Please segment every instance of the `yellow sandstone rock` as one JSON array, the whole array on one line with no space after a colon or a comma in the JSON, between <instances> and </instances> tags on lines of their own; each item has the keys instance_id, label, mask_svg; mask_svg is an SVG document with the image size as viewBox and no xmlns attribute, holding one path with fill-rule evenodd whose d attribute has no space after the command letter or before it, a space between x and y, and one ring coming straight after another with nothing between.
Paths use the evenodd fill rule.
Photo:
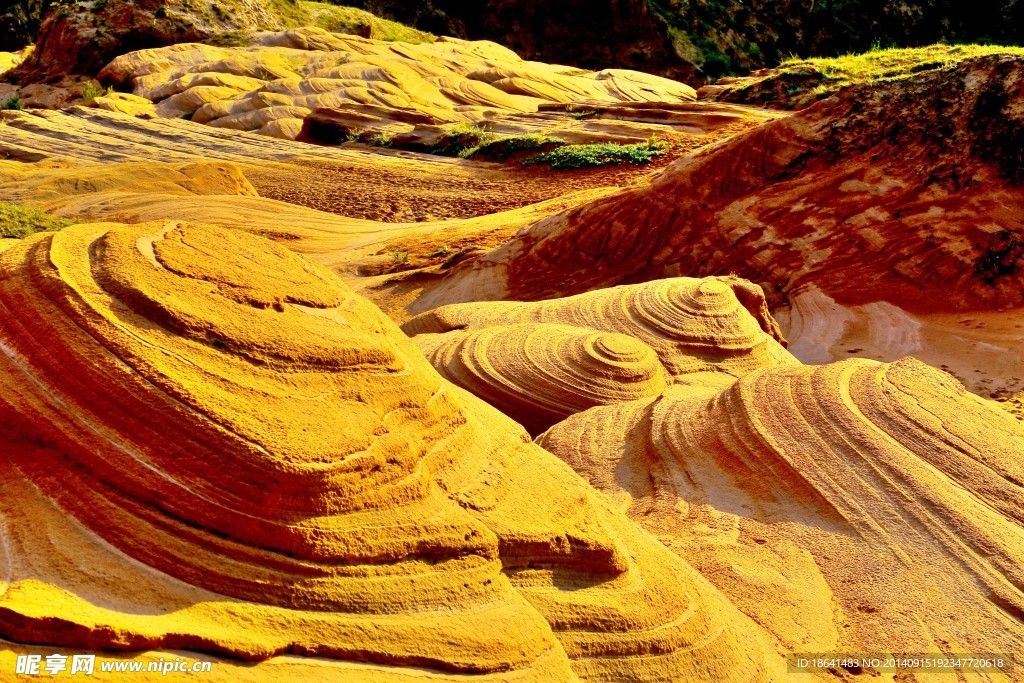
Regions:
<instances>
[{"instance_id":1,"label":"yellow sandstone rock","mask_svg":"<svg viewBox=\"0 0 1024 683\"><path fill-rule=\"evenodd\" d=\"M116 58L99 74L102 79L133 88L134 94L154 102L158 116L174 118L195 113L201 123L294 138L300 131L291 125L267 126L279 119L303 119L317 108L360 113L366 105L380 106L375 121L365 121L354 131L405 132L388 127L410 110L424 112L440 122L466 121L481 124L497 117L533 113L544 104L592 103L596 106L629 103L693 103L696 91L681 83L636 72L615 69L581 73L572 67L524 61L511 51L491 43L442 39L437 42L413 45L329 33L313 26L276 33L259 33L250 47L226 48L195 44L181 44L133 52ZM267 101L267 92L284 97Z\"/></svg>"},{"instance_id":2,"label":"yellow sandstone rock","mask_svg":"<svg viewBox=\"0 0 1024 683\"><path fill-rule=\"evenodd\" d=\"M657 396L667 387L668 375L653 349L632 337L554 324L525 323L514 325L498 325L480 330L418 335L413 339L442 376L487 401L515 419L533 433L538 433L570 415L594 406Z\"/></svg>"},{"instance_id":3,"label":"yellow sandstone rock","mask_svg":"<svg viewBox=\"0 0 1024 683\"><path fill-rule=\"evenodd\" d=\"M305 680L436 680L471 673L492 680L768 680L780 675L780 662L759 630L684 562L615 511L566 466L532 443L522 429L489 406L443 380L390 320L327 271L262 238L236 231L177 222L83 224L28 238L0 256L0 453L0 550L0 635L13 653L36 651L29 643L68 650L120 650L144 660L163 650L199 652L218 657L219 680L239 680L231 659L263 662L264 671L282 671L281 655L298 655Z\"/></svg>"},{"instance_id":4,"label":"yellow sandstone rock","mask_svg":"<svg viewBox=\"0 0 1024 683\"><path fill-rule=\"evenodd\" d=\"M1024 557L1024 427L1008 413L967 392L951 377L910 358L891 364L855 359L818 367L792 366L763 368L717 388L696 382L674 385L659 399L594 408L569 418L539 437L537 442L559 456L660 539L691 560L748 615L771 631L783 646L801 651L879 652L1019 652L1024 644L1022 576Z\"/></svg>"},{"instance_id":5,"label":"yellow sandstone rock","mask_svg":"<svg viewBox=\"0 0 1024 683\"><path fill-rule=\"evenodd\" d=\"M797 362L779 343L783 340L764 303L763 295L758 288L734 278L675 278L636 285L626 285L548 301L532 302L499 301L447 305L416 316L402 326L408 334L437 333L466 328L475 329L515 322L553 323L631 336L653 349L671 376L708 371L740 376L758 367Z\"/></svg>"}]
</instances>

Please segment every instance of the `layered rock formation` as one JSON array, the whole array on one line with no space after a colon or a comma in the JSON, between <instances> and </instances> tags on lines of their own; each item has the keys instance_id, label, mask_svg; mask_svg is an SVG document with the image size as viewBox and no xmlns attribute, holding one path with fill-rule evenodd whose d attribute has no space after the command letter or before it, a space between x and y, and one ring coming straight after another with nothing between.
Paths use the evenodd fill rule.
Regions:
<instances>
[{"instance_id":1,"label":"layered rock formation","mask_svg":"<svg viewBox=\"0 0 1024 683\"><path fill-rule=\"evenodd\" d=\"M818 367L783 366L760 369L720 388L697 382L672 386L658 399L595 408L568 418L536 441L559 456L660 539L690 559L744 611L771 631L785 647L813 651L947 652L980 651L1018 652L1024 644L1024 576L1024 428L1012 416L971 394L949 376L908 358L890 365L859 359Z\"/></svg>"},{"instance_id":2,"label":"layered rock formation","mask_svg":"<svg viewBox=\"0 0 1024 683\"><path fill-rule=\"evenodd\" d=\"M549 128L552 117L564 124L560 130L571 141L588 141L587 130L595 124L566 115L567 105L586 105L591 115L603 106L660 103L657 111L619 111L620 123L606 124L601 139L637 140L651 137L650 123L688 124L685 105L695 100L695 90L683 84L641 73L613 69L583 73L570 67L524 61L513 52L496 44L444 38L432 43L415 44L380 41L308 27L285 32L258 34L250 48L224 48L189 43L127 54L112 61L99 76L102 80L132 87L134 95L155 102L154 115L177 118L186 117L200 123L291 138L299 136L307 119L306 136L324 142L336 142L360 135L408 135L415 139L440 132L439 126L462 123L483 123L501 115L512 131L527 132ZM728 122L730 110L721 109L722 125ZM100 100L99 106L118 110L114 104ZM672 120L673 106L681 112ZM538 108L552 113L537 115Z\"/></svg>"},{"instance_id":3,"label":"layered rock formation","mask_svg":"<svg viewBox=\"0 0 1024 683\"><path fill-rule=\"evenodd\" d=\"M496 325L473 331L418 335L413 339L442 376L489 402L536 434L568 416L595 406L657 396L667 387L667 374L653 349L635 338L621 334L597 332L583 328L546 323L522 323L507 325Z\"/></svg>"},{"instance_id":4,"label":"layered rock formation","mask_svg":"<svg viewBox=\"0 0 1024 683\"><path fill-rule=\"evenodd\" d=\"M488 302L444 306L411 319L403 326L443 374L536 430L558 413L575 413L537 437L537 443L561 458L635 520L696 567L789 652L858 652L1017 651L1024 642L1024 596L1020 571L1024 554L1024 427L1009 413L970 393L952 377L909 358L890 365L862 359L813 367L752 349L772 347L773 321L752 298L745 309L728 284L743 296L753 289L738 281L679 279L619 287L543 302ZM600 338L593 329L615 331L620 349L651 350L669 370L668 387L658 396L636 365L591 366L589 382L568 372L574 341Z\"/></svg>"},{"instance_id":5,"label":"layered rock formation","mask_svg":"<svg viewBox=\"0 0 1024 683\"><path fill-rule=\"evenodd\" d=\"M532 299L569 294L618 283L683 274L691 276L733 273L762 285L778 299L812 283L842 304L865 303L883 298L908 310L992 309L1024 305L1018 216L1024 211L1024 196L1017 186L1024 178L1019 151L1024 128L1020 113L1024 59L996 56L963 62L954 69L924 75L887 86L854 88L793 116L771 122L722 145L677 161L652 183L542 221L505 246L453 274L448 301L488 298ZM955 290L956 298L938 294Z\"/></svg>"},{"instance_id":6,"label":"layered rock formation","mask_svg":"<svg viewBox=\"0 0 1024 683\"><path fill-rule=\"evenodd\" d=\"M470 395L444 382L390 321L325 270L259 237L214 227L163 221L136 225L84 224L27 239L0 255L0 394L3 494L0 498L0 639L59 648L120 651L185 650L238 659L275 661L282 653L314 657L299 664L306 678L357 680L437 679L472 673L499 680L765 680L778 673L778 659L764 647L760 631L689 567L597 498L577 476L531 442L518 426ZM232 679L234 668L220 659L219 680Z\"/></svg>"},{"instance_id":7,"label":"layered rock formation","mask_svg":"<svg viewBox=\"0 0 1024 683\"><path fill-rule=\"evenodd\" d=\"M792 116L765 124L728 142L674 162L649 185L630 189L542 220L484 257L457 265L447 279L425 297L423 307L473 300L528 300L556 297L613 285L678 275L699 276L732 273L763 286L799 358L812 363L860 354L889 362L911 352L935 365L949 367L974 390L1001 395L1022 389L1019 366L1007 370L984 340L955 332L982 324L975 317L1024 307L1024 265L1019 216L1024 213L1020 156L1023 58L999 55L964 61L954 67L876 86L855 87ZM1001 331L998 347L1012 353L1024 341L1011 316L985 324Z\"/></svg>"},{"instance_id":8,"label":"layered rock formation","mask_svg":"<svg viewBox=\"0 0 1024 683\"><path fill-rule=\"evenodd\" d=\"M402 326L409 335L467 329L472 330L517 322L556 324L632 337L653 350L670 375L675 377L692 373L715 372L738 377L757 367L795 362L779 342L785 343L768 311L761 290L735 278L678 278L630 286L624 286L541 302L498 302L444 306L413 317ZM494 345L495 358L506 353L501 345ZM449 337L453 344L461 344L462 336ZM429 340L426 345L435 347L444 340ZM642 347L635 347L634 354L642 353Z\"/></svg>"}]
</instances>

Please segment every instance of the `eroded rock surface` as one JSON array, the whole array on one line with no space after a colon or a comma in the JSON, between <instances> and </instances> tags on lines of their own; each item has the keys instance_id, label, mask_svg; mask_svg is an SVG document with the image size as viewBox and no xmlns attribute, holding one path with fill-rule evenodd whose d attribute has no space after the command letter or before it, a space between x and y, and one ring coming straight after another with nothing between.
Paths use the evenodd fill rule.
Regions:
<instances>
[{"instance_id":1,"label":"eroded rock surface","mask_svg":"<svg viewBox=\"0 0 1024 683\"><path fill-rule=\"evenodd\" d=\"M110 60L127 51L199 40L224 32L281 29L287 22L288 10L298 7L297 0L281 0L277 3L263 0L105 0L96 4L65 3L50 10L43 21L36 39L36 47L13 76L24 85L60 79L70 75L93 76Z\"/></svg>"},{"instance_id":2,"label":"eroded rock surface","mask_svg":"<svg viewBox=\"0 0 1024 683\"><path fill-rule=\"evenodd\" d=\"M828 651L954 651L984 648L1016 652L1024 642L1022 581L1024 429L1012 416L967 391L951 377L910 358L892 364L856 359L818 367L784 366L764 368L720 386L695 381L670 387L661 398L595 408L571 417L536 440L559 456L664 542L695 562L735 603L789 647Z\"/></svg>"},{"instance_id":3,"label":"eroded rock surface","mask_svg":"<svg viewBox=\"0 0 1024 683\"><path fill-rule=\"evenodd\" d=\"M490 42L471 42L448 38L421 44L381 41L309 27L277 33L258 33L249 47L227 48L188 43L130 53L111 61L99 77L120 86L131 86L134 95L153 102L152 115L174 118L189 117L195 122L289 138L303 137L322 142L337 142L356 137L384 136L422 145L437 139L444 127L459 124L480 124L500 132L548 132L554 127L569 142L584 142L596 139L633 141L647 139L660 125L685 129L695 121L690 109L717 112L716 127L744 118L741 110L723 105L693 105L695 90L681 83L639 72L614 69L586 73L572 67L525 61L512 51ZM133 113L146 113L144 105L128 111L122 102L100 98L96 106ZM573 105L585 116L571 117Z\"/></svg>"},{"instance_id":4,"label":"eroded rock surface","mask_svg":"<svg viewBox=\"0 0 1024 683\"><path fill-rule=\"evenodd\" d=\"M632 525L506 417L441 379L391 321L325 270L264 239L232 230L177 222L83 224L26 239L0 256L0 369L4 491L0 505L4 573L0 585L0 637L22 643L64 648L127 651L184 650L253 661L268 661L284 653L318 657L303 661L307 677L369 680L478 674L501 680L768 680L779 669L759 630L687 565ZM221 663L221 677L229 680L233 667Z\"/></svg>"},{"instance_id":5,"label":"eroded rock surface","mask_svg":"<svg viewBox=\"0 0 1024 683\"><path fill-rule=\"evenodd\" d=\"M1024 306L1023 268L1019 217L1024 211L1020 141L1022 137L1021 101L1024 59L996 56L962 62L955 68L880 87L855 87L793 116L771 122L722 145L679 160L650 185L626 191L544 220L482 259L462 265L450 278L450 296L434 303L482 299L534 299L564 295L619 283L682 274L693 276L733 273L763 285L776 302L812 284L843 305L883 300L912 311L988 310Z\"/></svg>"},{"instance_id":6,"label":"eroded rock surface","mask_svg":"<svg viewBox=\"0 0 1024 683\"><path fill-rule=\"evenodd\" d=\"M414 317L402 325L410 335L482 328L516 322L552 323L631 336L653 349L671 376L700 372L719 372L738 377L752 368L795 361L781 345L785 343L766 307L761 291L740 279L728 278L678 278L600 290L570 297L539 302L491 302L443 306Z\"/></svg>"}]
</instances>

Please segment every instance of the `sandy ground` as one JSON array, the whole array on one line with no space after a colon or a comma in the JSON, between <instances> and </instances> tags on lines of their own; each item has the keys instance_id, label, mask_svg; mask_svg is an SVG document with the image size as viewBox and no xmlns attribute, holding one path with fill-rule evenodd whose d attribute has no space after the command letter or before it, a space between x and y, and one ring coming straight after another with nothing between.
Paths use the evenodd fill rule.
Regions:
<instances>
[{"instance_id":1,"label":"sandy ground","mask_svg":"<svg viewBox=\"0 0 1024 683\"><path fill-rule=\"evenodd\" d=\"M406 163L370 165L330 159L304 160L295 166L262 165L245 166L245 175L262 196L341 215L385 222L415 222L454 218L466 218L519 208L579 191L602 187L628 187L653 177L674 160L696 149L725 140L760 123L752 121L733 124L717 131L699 135L676 133L663 136L672 146L670 150L647 166L620 165L578 170L552 170L538 166L523 167L516 158L503 163L485 162L451 164L438 168L443 158L426 159L420 154L354 145L346 147L363 151L367 157Z\"/></svg>"}]
</instances>

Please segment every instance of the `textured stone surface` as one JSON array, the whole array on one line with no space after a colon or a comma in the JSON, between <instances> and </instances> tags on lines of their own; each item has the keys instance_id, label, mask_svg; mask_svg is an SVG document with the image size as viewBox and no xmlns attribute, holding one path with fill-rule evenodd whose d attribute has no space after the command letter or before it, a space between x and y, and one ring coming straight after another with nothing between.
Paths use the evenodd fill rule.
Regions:
<instances>
[{"instance_id":1,"label":"textured stone surface","mask_svg":"<svg viewBox=\"0 0 1024 683\"><path fill-rule=\"evenodd\" d=\"M653 115L619 110L619 119L638 123L604 123L603 139L641 140L650 136L658 124L685 128L692 119L684 109L674 114L672 108L695 101L695 90L682 83L637 72L613 69L586 73L570 67L525 61L513 52L493 43L442 38L433 43L415 44L381 41L309 27L277 33L257 33L250 47L226 48L190 43L130 53L113 60L100 74L102 80L132 87L134 95L154 101L156 116L173 118L188 117L199 123L290 138L302 135L326 142L364 135L421 136L439 126L473 123L494 129L500 116L505 126L524 133L551 129L550 115L537 114L540 107L586 105L593 115L602 107L657 103L661 106ZM573 141L587 141L587 132L601 122L579 120L562 114L560 130ZM740 110L718 107L725 122L742 117ZM97 106L124 110L101 99Z\"/></svg>"},{"instance_id":2,"label":"textured stone surface","mask_svg":"<svg viewBox=\"0 0 1024 683\"><path fill-rule=\"evenodd\" d=\"M1022 582L1024 429L1012 416L964 390L953 378L910 358L891 364L855 359L818 367L787 366L758 369L733 383L685 382L671 388L659 399L595 408L568 418L536 441L559 456L660 539L690 559L743 610L775 635L779 642L798 651L969 651L981 648L1014 653L1024 643Z\"/></svg>"},{"instance_id":3,"label":"textured stone surface","mask_svg":"<svg viewBox=\"0 0 1024 683\"><path fill-rule=\"evenodd\" d=\"M990 310L1024 305L1020 216L1024 209L1020 147L1024 126L1021 116L1024 59L998 56L966 61L951 69L876 88L854 88L795 115L769 123L727 143L677 161L654 182L544 220L486 257L460 266L451 278L452 302L474 291L474 298L530 299L570 294L622 282L681 274L696 276L733 273L764 286L777 301L812 283L843 305L883 299L911 311Z\"/></svg>"},{"instance_id":4,"label":"textured stone surface","mask_svg":"<svg viewBox=\"0 0 1024 683\"><path fill-rule=\"evenodd\" d=\"M778 664L758 629L690 568L612 509L566 467L536 446L514 422L441 379L393 323L329 272L262 238L219 228L174 223L84 224L27 239L0 256L0 367L4 494L0 501L5 571L0 589L0 638L72 649L188 650L261 662L286 653L357 663L345 680L380 680L392 666L419 667L402 675L477 673L508 680L633 679L766 680Z\"/></svg>"}]
</instances>

